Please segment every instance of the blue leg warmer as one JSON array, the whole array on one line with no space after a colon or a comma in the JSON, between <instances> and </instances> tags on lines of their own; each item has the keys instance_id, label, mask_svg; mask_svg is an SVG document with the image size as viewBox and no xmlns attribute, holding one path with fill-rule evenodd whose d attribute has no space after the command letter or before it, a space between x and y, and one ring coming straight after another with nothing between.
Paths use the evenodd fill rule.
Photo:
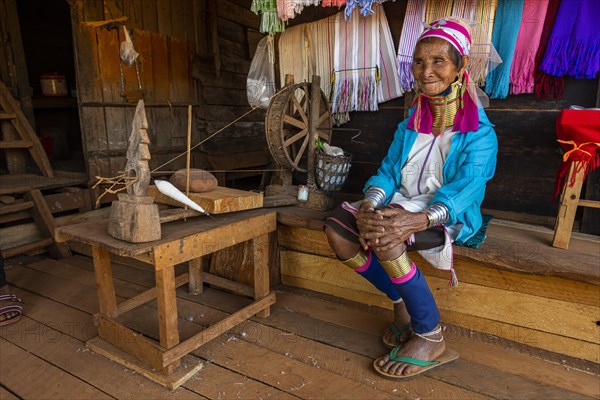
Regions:
<instances>
[{"instance_id":1,"label":"blue leg warmer","mask_svg":"<svg viewBox=\"0 0 600 400\"><path fill-rule=\"evenodd\" d=\"M371 259L370 263L366 269L360 268L355 271L366 279L381 292L387 295L389 299L395 302L401 299L401 297L392 281L381 265L375 254L371 253Z\"/></svg>"},{"instance_id":2,"label":"blue leg warmer","mask_svg":"<svg viewBox=\"0 0 600 400\"><path fill-rule=\"evenodd\" d=\"M409 281L402 283L394 284L397 291L404 300L407 310L411 318L411 321L414 332L423 334L434 330L440 321L440 315L434 298L424 276L417 267L415 275Z\"/></svg>"}]
</instances>

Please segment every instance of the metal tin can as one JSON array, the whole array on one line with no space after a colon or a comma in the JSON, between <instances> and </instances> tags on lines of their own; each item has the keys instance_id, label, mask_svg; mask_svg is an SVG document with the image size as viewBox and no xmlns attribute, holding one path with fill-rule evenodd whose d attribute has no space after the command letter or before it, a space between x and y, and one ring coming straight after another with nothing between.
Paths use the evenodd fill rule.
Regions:
<instances>
[{"instance_id":1,"label":"metal tin can","mask_svg":"<svg viewBox=\"0 0 600 400\"><path fill-rule=\"evenodd\" d=\"M67 89L66 80L65 76L58 73L47 73L40 76L40 83L42 95L47 96L59 97L63 96L67 96Z\"/></svg>"}]
</instances>

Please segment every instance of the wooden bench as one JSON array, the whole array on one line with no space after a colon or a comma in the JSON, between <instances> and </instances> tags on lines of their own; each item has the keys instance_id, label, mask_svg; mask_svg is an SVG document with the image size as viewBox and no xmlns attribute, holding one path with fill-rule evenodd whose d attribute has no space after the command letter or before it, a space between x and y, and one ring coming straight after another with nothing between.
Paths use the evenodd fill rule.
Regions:
<instances>
[{"instance_id":1,"label":"wooden bench","mask_svg":"<svg viewBox=\"0 0 600 400\"><path fill-rule=\"evenodd\" d=\"M426 276L442 315L443 322L494 335L550 351L600 363L598 348L600 342L600 273L598 266L600 243L597 237L579 235L572 239L569 251L552 247L552 229L493 219L490 223L485 243L477 249L455 246L455 266L460 284L455 287L448 287L449 273L432 268L416 253L410 255ZM362 278L349 272L347 267L339 262L329 247L322 229L323 213L294 207L278 208L278 237L282 283L311 290L370 305L391 309L391 302Z\"/></svg>"},{"instance_id":2,"label":"wooden bench","mask_svg":"<svg viewBox=\"0 0 600 400\"><path fill-rule=\"evenodd\" d=\"M175 389L198 371L203 365L189 353L254 315L269 317L270 307L275 301L275 294L270 292L268 263L269 245L268 234L276 229L276 212L264 209L258 209L168 223L162 225L162 238L156 241L138 244L128 243L114 238L107 233L108 220L88 222L59 228L56 234L57 240L72 240L91 245L100 306L100 312L93 317L98 329L98 336L86 343L89 348L171 389ZM190 294L201 294L203 282L254 298L254 302L188 339L180 343L177 321L176 288L189 282ZM252 242L253 282L252 288L202 271L202 256L248 241ZM110 253L118 256L137 259L153 267L156 278L156 287L117 305L112 275ZM156 343L119 322L117 318L124 313L153 300L157 300L157 314L160 343ZM189 262L189 272L175 277L174 265Z\"/></svg>"}]
</instances>

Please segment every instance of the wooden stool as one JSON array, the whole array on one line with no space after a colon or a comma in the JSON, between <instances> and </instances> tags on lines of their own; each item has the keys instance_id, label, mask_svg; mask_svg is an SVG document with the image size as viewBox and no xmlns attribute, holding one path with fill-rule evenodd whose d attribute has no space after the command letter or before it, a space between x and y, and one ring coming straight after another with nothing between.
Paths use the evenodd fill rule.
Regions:
<instances>
[{"instance_id":1,"label":"wooden stool","mask_svg":"<svg viewBox=\"0 0 600 400\"><path fill-rule=\"evenodd\" d=\"M584 168L581 168L581 162L577 161L572 163L561 194L561 198L555 225L555 231L552 246L564 249L568 248L576 212L578 206L600 208L600 201L584 200L580 200L580 194L584 179ZM570 182L575 174L575 182L573 186L569 187Z\"/></svg>"}]
</instances>

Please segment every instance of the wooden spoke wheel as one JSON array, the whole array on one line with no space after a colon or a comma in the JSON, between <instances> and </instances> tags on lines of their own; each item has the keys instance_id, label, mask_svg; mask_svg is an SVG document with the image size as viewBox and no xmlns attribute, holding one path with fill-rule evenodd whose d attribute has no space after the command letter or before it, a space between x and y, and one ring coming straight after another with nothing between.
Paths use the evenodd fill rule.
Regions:
<instances>
[{"instance_id":1,"label":"wooden spoke wheel","mask_svg":"<svg viewBox=\"0 0 600 400\"><path fill-rule=\"evenodd\" d=\"M267 141L272 156L279 165L301 172L307 172L309 147L316 145L309 143L309 124L312 118L317 118L316 127L319 138L323 141L329 143L331 139L332 126L331 115L327 98L323 92L319 90L320 94L318 115L311 115L312 106L311 91L311 83L305 82L291 85L279 93L273 98L267 111L265 120Z\"/></svg>"}]
</instances>

